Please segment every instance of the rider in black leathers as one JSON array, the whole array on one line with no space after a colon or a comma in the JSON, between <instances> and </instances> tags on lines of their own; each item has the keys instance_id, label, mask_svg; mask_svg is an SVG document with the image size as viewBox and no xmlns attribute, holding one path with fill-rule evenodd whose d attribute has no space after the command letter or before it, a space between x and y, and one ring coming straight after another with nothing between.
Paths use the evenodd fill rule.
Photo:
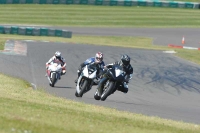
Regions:
<instances>
[{"instance_id":1,"label":"rider in black leathers","mask_svg":"<svg viewBox=\"0 0 200 133\"><path fill-rule=\"evenodd\" d=\"M121 91L122 92L127 93L128 91L128 84L130 79L132 79L133 71L133 69L130 63L130 57L127 55L125 54L121 56L121 61L118 61L114 63L106 65L105 68L106 70L106 68L110 68L114 65L117 64L121 66L122 66L123 70L124 71L126 72L126 76L125 77L124 82L119 83L115 86L118 87L114 89L112 93L113 93L117 90ZM99 87L103 87L103 85L104 81L101 80L98 86ZM100 90L100 88L96 88L99 90Z\"/></svg>"}]
</instances>

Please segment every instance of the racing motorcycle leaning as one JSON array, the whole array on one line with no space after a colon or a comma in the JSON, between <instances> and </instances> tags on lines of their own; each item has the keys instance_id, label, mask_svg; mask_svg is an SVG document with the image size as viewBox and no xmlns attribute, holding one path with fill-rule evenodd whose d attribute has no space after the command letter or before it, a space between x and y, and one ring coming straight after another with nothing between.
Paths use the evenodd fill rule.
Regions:
<instances>
[{"instance_id":1,"label":"racing motorcycle leaning","mask_svg":"<svg viewBox=\"0 0 200 133\"><path fill-rule=\"evenodd\" d=\"M116 64L111 67L113 68L108 68L108 69L104 71L103 77L100 81L98 85L98 89L96 91L94 95L94 97L96 100L100 100L103 101L117 89L118 89L119 86L118 85L119 83L124 82L125 76L126 76L126 72L124 72L122 67L120 65Z\"/></svg>"},{"instance_id":2,"label":"racing motorcycle leaning","mask_svg":"<svg viewBox=\"0 0 200 133\"><path fill-rule=\"evenodd\" d=\"M48 66L47 72L47 76L49 83L50 86L53 87L54 87L55 84L60 78L62 70L62 67L60 63L56 62L52 63Z\"/></svg>"},{"instance_id":3,"label":"racing motorcycle leaning","mask_svg":"<svg viewBox=\"0 0 200 133\"><path fill-rule=\"evenodd\" d=\"M85 65L87 66L83 67L83 69L79 77L78 78L77 84L76 85L76 89L75 96L78 97L82 97L84 93L88 92L92 87L95 83L97 76L97 67L95 63L91 63L93 64Z\"/></svg>"}]
</instances>

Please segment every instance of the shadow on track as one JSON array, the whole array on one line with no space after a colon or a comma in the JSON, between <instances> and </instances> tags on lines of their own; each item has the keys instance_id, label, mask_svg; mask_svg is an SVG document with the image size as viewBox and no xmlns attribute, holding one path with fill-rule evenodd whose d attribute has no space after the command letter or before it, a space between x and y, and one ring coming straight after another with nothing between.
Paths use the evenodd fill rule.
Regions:
<instances>
[{"instance_id":1,"label":"shadow on track","mask_svg":"<svg viewBox=\"0 0 200 133\"><path fill-rule=\"evenodd\" d=\"M75 89L72 87L68 87L58 86L54 86L54 88L62 88L71 89Z\"/></svg>"}]
</instances>

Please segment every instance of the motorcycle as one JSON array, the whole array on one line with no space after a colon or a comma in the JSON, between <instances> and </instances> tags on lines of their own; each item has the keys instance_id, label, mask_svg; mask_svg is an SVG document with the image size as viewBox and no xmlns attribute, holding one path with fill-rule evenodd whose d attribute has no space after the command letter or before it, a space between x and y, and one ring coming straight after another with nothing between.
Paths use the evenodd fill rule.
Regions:
<instances>
[{"instance_id":1,"label":"motorcycle","mask_svg":"<svg viewBox=\"0 0 200 133\"><path fill-rule=\"evenodd\" d=\"M83 67L83 69L79 77L76 85L76 89L75 96L78 97L82 97L84 93L88 92L96 82L97 78L96 80L97 76L97 67L95 63L91 63L93 64L85 65L87 66Z\"/></svg>"},{"instance_id":2,"label":"motorcycle","mask_svg":"<svg viewBox=\"0 0 200 133\"><path fill-rule=\"evenodd\" d=\"M48 67L47 73L47 77L49 82L49 85L52 87L54 87L55 83L59 80L57 79L60 79L61 74L62 70L62 67L60 63L51 63Z\"/></svg>"},{"instance_id":3,"label":"motorcycle","mask_svg":"<svg viewBox=\"0 0 200 133\"><path fill-rule=\"evenodd\" d=\"M96 100L100 100L102 101L106 100L107 97L113 93L114 93L114 92L118 87L118 83L124 82L124 79L126 75L126 72L124 72L122 67L120 65L116 64L111 67L113 68L109 68L104 72L103 77L99 83L98 86L99 89L97 89L94 95L94 97Z\"/></svg>"}]
</instances>

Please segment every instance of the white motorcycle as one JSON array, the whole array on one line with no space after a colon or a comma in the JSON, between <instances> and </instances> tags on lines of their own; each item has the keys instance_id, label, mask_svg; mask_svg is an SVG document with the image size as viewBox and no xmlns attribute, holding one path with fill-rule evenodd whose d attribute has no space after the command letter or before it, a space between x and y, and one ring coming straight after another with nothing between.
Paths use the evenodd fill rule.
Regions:
<instances>
[{"instance_id":1,"label":"white motorcycle","mask_svg":"<svg viewBox=\"0 0 200 133\"><path fill-rule=\"evenodd\" d=\"M76 85L76 89L75 96L78 97L82 97L84 93L88 92L92 87L94 83L95 85L94 81L96 80L97 72L97 67L95 63L92 64L87 65L83 68L82 72L79 77Z\"/></svg>"},{"instance_id":2,"label":"white motorcycle","mask_svg":"<svg viewBox=\"0 0 200 133\"><path fill-rule=\"evenodd\" d=\"M62 70L62 67L60 63L51 63L48 67L47 77L49 82L49 85L52 87L54 87L55 83L59 80L57 79L60 79L61 74Z\"/></svg>"}]
</instances>

